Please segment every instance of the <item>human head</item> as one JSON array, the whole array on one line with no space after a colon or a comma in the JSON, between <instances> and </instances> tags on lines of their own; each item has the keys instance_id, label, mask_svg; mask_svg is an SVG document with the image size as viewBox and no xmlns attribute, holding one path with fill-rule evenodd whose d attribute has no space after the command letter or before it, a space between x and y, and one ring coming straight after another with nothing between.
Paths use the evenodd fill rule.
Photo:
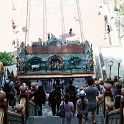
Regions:
<instances>
[{"instance_id":1,"label":"human head","mask_svg":"<svg viewBox=\"0 0 124 124\"><path fill-rule=\"evenodd\" d=\"M86 96L86 92L85 94L84 90L81 90L79 93L80 98L81 97L85 97Z\"/></svg>"},{"instance_id":2,"label":"human head","mask_svg":"<svg viewBox=\"0 0 124 124\"><path fill-rule=\"evenodd\" d=\"M56 86L55 89L56 92L59 92L60 88L61 87Z\"/></svg>"},{"instance_id":3,"label":"human head","mask_svg":"<svg viewBox=\"0 0 124 124\"><path fill-rule=\"evenodd\" d=\"M110 78L107 78L106 81L106 83L109 83L110 82Z\"/></svg>"},{"instance_id":4,"label":"human head","mask_svg":"<svg viewBox=\"0 0 124 124\"><path fill-rule=\"evenodd\" d=\"M114 76L114 83L117 82L118 82L118 76Z\"/></svg>"},{"instance_id":5,"label":"human head","mask_svg":"<svg viewBox=\"0 0 124 124\"><path fill-rule=\"evenodd\" d=\"M11 80L12 79L12 75L8 75L8 79Z\"/></svg>"},{"instance_id":6,"label":"human head","mask_svg":"<svg viewBox=\"0 0 124 124\"><path fill-rule=\"evenodd\" d=\"M59 84L60 82L60 80L58 79L56 79L56 84Z\"/></svg>"},{"instance_id":7,"label":"human head","mask_svg":"<svg viewBox=\"0 0 124 124\"><path fill-rule=\"evenodd\" d=\"M115 87L120 84L117 82L115 82L114 85Z\"/></svg>"},{"instance_id":8,"label":"human head","mask_svg":"<svg viewBox=\"0 0 124 124\"><path fill-rule=\"evenodd\" d=\"M91 86L92 86L94 82L93 78L89 78L87 81L88 85Z\"/></svg>"},{"instance_id":9,"label":"human head","mask_svg":"<svg viewBox=\"0 0 124 124\"><path fill-rule=\"evenodd\" d=\"M78 89L78 86L75 86L76 89Z\"/></svg>"},{"instance_id":10,"label":"human head","mask_svg":"<svg viewBox=\"0 0 124 124\"><path fill-rule=\"evenodd\" d=\"M68 102L70 98L70 94L68 93L66 93L64 97L65 99L65 103L69 103Z\"/></svg>"},{"instance_id":11,"label":"human head","mask_svg":"<svg viewBox=\"0 0 124 124\"><path fill-rule=\"evenodd\" d=\"M121 85L117 85L116 88L119 94L120 92L121 94L121 90L122 86Z\"/></svg>"},{"instance_id":12,"label":"human head","mask_svg":"<svg viewBox=\"0 0 124 124\"><path fill-rule=\"evenodd\" d=\"M114 85L114 82L111 80L108 82L112 85Z\"/></svg>"},{"instance_id":13,"label":"human head","mask_svg":"<svg viewBox=\"0 0 124 124\"><path fill-rule=\"evenodd\" d=\"M100 85L104 85L104 83L102 79L100 82Z\"/></svg>"},{"instance_id":14,"label":"human head","mask_svg":"<svg viewBox=\"0 0 124 124\"><path fill-rule=\"evenodd\" d=\"M73 81L71 80L68 81L69 85L72 85Z\"/></svg>"},{"instance_id":15,"label":"human head","mask_svg":"<svg viewBox=\"0 0 124 124\"><path fill-rule=\"evenodd\" d=\"M43 90L43 86L38 86L38 92L41 92Z\"/></svg>"}]
</instances>

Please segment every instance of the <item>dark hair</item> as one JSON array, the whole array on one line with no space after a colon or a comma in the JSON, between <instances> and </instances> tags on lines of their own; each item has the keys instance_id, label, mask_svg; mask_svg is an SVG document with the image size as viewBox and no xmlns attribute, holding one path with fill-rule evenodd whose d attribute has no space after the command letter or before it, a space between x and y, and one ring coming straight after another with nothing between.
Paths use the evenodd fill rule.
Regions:
<instances>
[{"instance_id":1,"label":"dark hair","mask_svg":"<svg viewBox=\"0 0 124 124\"><path fill-rule=\"evenodd\" d=\"M93 85L94 81L93 78L89 78L87 81L88 85Z\"/></svg>"},{"instance_id":2,"label":"dark hair","mask_svg":"<svg viewBox=\"0 0 124 124\"><path fill-rule=\"evenodd\" d=\"M84 99L85 96L80 96L81 102L82 100L82 104L83 110L85 106Z\"/></svg>"},{"instance_id":3,"label":"dark hair","mask_svg":"<svg viewBox=\"0 0 124 124\"><path fill-rule=\"evenodd\" d=\"M61 87L57 86L55 88L56 91L60 90L60 88Z\"/></svg>"},{"instance_id":4,"label":"dark hair","mask_svg":"<svg viewBox=\"0 0 124 124\"><path fill-rule=\"evenodd\" d=\"M118 82L118 76L114 76L114 83L117 82Z\"/></svg>"},{"instance_id":5,"label":"dark hair","mask_svg":"<svg viewBox=\"0 0 124 124\"><path fill-rule=\"evenodd\" d=\"M116 90L117 94L121 94L121 90L122 86L121 85L117 85L116 88Z\"/></svg>"},{"instance_id":6,"label":"dark hair","mask_svg":"<svg viewBox=\"0 0 124 124\"><path fill-rule=\"evenodd\" d=\"M60 80L58 79L56 79L56 85L60 85Z\"/></svg>"},{"instance_id":7,"label":"dark hair","mask_svg":"<svg viewBox=\"0 0 124 124\"><path fill-rule=\"evenodd\" d=\"M114 83L111 79L109 82L112 86Z\"/></svg>"},{"instance_id":8,"label":"dark hair","mask_svg":"<svg viewBox=\"0 0 124 124\"><path fill-rule=\"evenodd\" d=\"M56 79L56 82L59 83L61 81L58 79Z\"/></svg>"},{"instance_id":9,"label":"dark hair","mask_svg":"<svg viewBox=\"0 0 124 124\"><path fill-rule=\"evenodd\" d=\"M38 86L38 91L39 91L43 90L43 86Z\"/></svg>"},{"instance_id":10,"label":"dark hair","mask_svg":"<svg viewBox=\"0 0 124 124\"><path fill-rule=\"evenodd\" d=\"M67 104L69 102L70 98L70 94L68 93L66 93L64 97L65 99L65 103Z\"/></svg>"},{"instance_id":11,"label":"dark hair","mask_svg":"<svg viewBox=\"0 0 124 124\"><path fill-rule=\"evenodd\" d=\"M71 83L74 81L70 80L68 82L69 84L73 84Z\"/></svg>"},{"instance_id":12,"label":"dark hair","mask_svg":"<svg viewBox=\"0 0 124 124\"><path fill-rule=\"evenodd\" d=\"M106 82L109 83L111 79L109 77L108 79L107 77Z\"/></svg>"},{"instance_id":13,"label":"dark hair","mask_svg":"<svg viewBox=\"0 0 124 124\"><path fill-rule=\"evenodd\" d=\"M102 81L100 81L100 85L104 85L104 82Z\"/></svg>"},{"instance_id":14,"label":"dark hair","mask_svg":"<svg viewBox=\"0 0 124 124\"><path fill-rule=\"evenodd\" d=\"M8 75L8 79L12 79L12 75Z\"/></svg>"}]
</instances>

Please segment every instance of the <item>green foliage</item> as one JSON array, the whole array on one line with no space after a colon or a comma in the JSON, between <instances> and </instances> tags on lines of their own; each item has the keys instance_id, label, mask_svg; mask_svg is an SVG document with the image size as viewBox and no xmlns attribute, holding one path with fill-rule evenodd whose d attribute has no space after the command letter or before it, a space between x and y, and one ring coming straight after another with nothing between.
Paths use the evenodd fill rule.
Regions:
<instances>
[{"instance_id":1,"label":"green foliage","mask_svg":"<svg viewBox=\"0 0 124 124\"><path fill-rule=\"evenodd\" d=\"M5 66L10 66L14 64L14 55L11 54L11 52L7 52L3 51L5 52L0 52L0 60L3 64Z\"/></svg>"},{"instance_id":2,"label":"green foliage","mask_svg":"<svg viewBox=\"0 0 124 124\"><path fill-rule=\"evenodd\" d=\"M42 62L42 58L35 56L33 57L28 59L27 62L27 63L31 63L35 61L42 63L40 62Z\"/></svg>"}]
</instances>

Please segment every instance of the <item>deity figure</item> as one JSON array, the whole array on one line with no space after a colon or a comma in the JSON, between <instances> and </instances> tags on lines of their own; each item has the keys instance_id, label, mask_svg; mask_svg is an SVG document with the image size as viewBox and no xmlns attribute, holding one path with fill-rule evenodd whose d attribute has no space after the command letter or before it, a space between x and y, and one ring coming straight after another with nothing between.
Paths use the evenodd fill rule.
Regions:
<instances>
[{"instance_id":1,"label":"deity figure","mask_svg":"<svg viewBox=\"0 0 124 124\"><path fill-rule=\"evenodd\" d=\"M25 53L25 48L24 43L23 41L20 45L19 54L20 57L24 57Z\"/></svg>"},{"instance_id":2,"label":"deity figure","mask_svg":"<svg viewBox=\"0 0 124 124\"><path fill-rule=\"evenodd\" d=\"M18 67L19 65L19 71L25 71L25 67L24 58L20 58L18 62L19 63Z\"/></svg>"},{"instance_id":3,"label":"deity figure","mask_svg":"<svg viewBox=\"0 0 124 124\"><path fill-rule=\"evenodd\" d=\"M53 69L54 71L54 65L53 60L52 62L49 66L52 72Z\"/></svg>"}]
</instances>

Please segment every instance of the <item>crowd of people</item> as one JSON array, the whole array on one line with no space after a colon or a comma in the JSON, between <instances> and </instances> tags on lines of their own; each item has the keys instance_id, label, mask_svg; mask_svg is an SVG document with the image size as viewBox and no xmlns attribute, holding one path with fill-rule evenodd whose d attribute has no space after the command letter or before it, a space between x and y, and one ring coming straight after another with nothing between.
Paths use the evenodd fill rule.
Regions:
<instances>
[{"instance_id":1,"label":"crowd of people","mask_svg":"<svg viewBox=\"0 0 124 124\"><path fill-rule=\"evenodd\" d=\"M45 103L46 103L51 107L52 115L54 116L58 116L58 113L61 108L64 107L65 113L65 118L64 116L61 120L61 124L71 124L71 122L72 118L76 115L79 124L86 124L88 117L88 113L91 112L91 124L95 124L96 123L95 118L96 107L97 103L96 96L98 96L100 94L104 94L105 90L103 85L103 81L99 81L100 83L100 85L99 86L95 86L95 82L98 80L92 78L88 78L86 84L80 88L76 87L78 86L73 86L73 79L72 79L68 81L69 85L64 88L63 85L60 84L60 80L58 79L57 78L56 83L53 88L49 93L49 95L47 99L46 98L46 93L43 87L44 86L38 86L37 90L32 92L28 84L27 90L28 88L28 97L30 101L34 96L34 102L36 106L38 112L38 116L42 116L42 108ZM3 81L2 86L3 91L7 93L6 94L7 103L12 106L12 110L14 110L15 102L13 101L19 101L20 91L19 92L19 87L26 84L23 83L23 84L18 81L17 82L16 86L14 86L14 82L12 81L12 77L10 74L7 79ZM112 80L108 79L107 78L106 83L110 83L113 87L111 89L112 95L115 101L115 109L118 109L120 106L120 97L117 97L121 95L121 90L122 86L118 83L116 79Z\"/></svg>"}]
</instances>

